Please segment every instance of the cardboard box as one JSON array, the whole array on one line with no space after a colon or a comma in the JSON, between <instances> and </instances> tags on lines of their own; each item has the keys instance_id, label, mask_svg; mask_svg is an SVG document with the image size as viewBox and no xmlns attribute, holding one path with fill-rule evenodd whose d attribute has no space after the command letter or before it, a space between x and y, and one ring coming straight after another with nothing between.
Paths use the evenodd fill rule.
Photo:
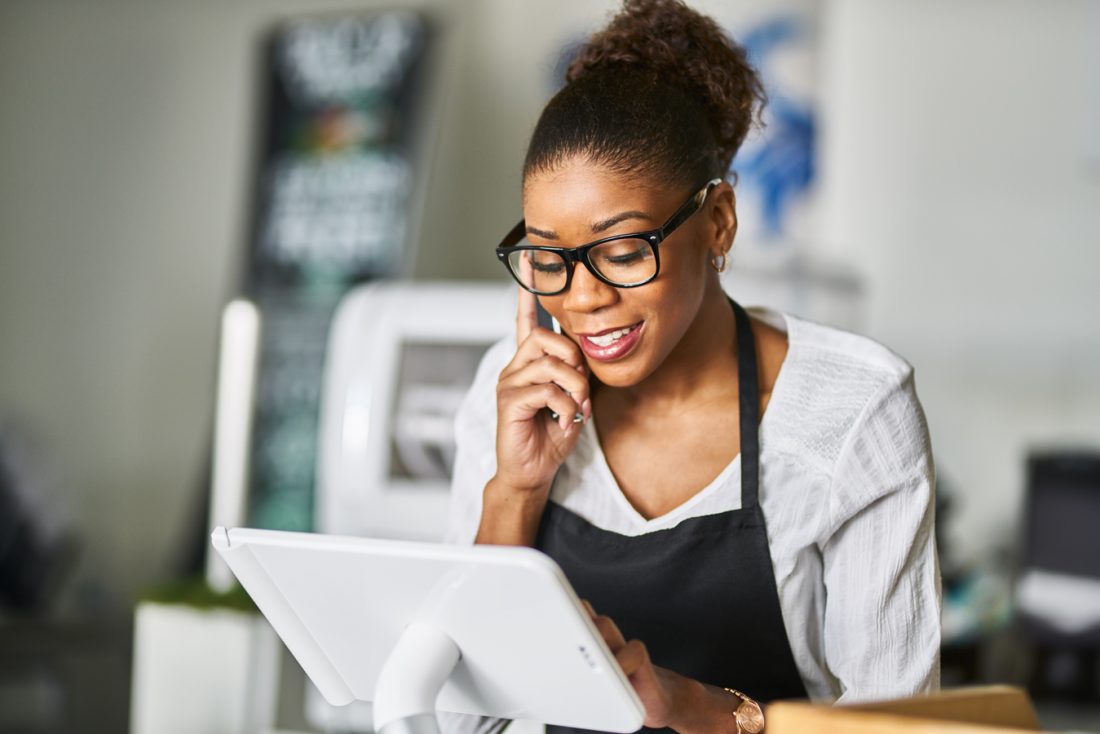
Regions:
<instances>
[{"instance_id":1,"label":"cardboard box","mask_svg":"<svg viewBox=\"0 0 1100 734\"><path fill-rule=\"evenodd\" d=\"M1023 689L1006 686L991 686L950 690L930 695L900 700L844 706L835 706L797 702L778 702L766 707L767 734L1008 734L1039 731L1040 725L1029 698Z\"/></svg>"}]
</instances>

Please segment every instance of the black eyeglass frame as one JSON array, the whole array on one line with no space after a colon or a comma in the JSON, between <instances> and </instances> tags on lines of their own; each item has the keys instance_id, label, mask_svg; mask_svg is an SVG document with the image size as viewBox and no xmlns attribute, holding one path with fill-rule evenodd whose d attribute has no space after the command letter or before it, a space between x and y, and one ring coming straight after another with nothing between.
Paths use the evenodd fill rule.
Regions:
<instances>
[{"instance_id":1,"label":"black eyeglass frame","mask_svg":"<svg viewBox=\"0 0 1100 734\"><path fill-rule=\"evenodd\" d=\"M659 228L653 230L611 236L572 248L535 245L516 245L526 234L526 225L523 219L505 236L496 249L497 256L517 283L523 288L536 295L551 296L565 292L570 286L576 263L581 262L593 276L605 284L618 288L633 288L648 284L656 278L660 271L660 260L659 245L702 207L710 191L721 183L722 179L716 178L709 181L697 191ZM623 239L641 239L649 244L655 259L653 276L637 283L622 284L611 281L600 273L590 262L588 254L593 248L608 242ZM540 291L527 287L509 264L509 254L518 251L538 251L555 253L561 257L567 266L566 281L561 289L554 291Z\"/></svg>"}]
</instances>

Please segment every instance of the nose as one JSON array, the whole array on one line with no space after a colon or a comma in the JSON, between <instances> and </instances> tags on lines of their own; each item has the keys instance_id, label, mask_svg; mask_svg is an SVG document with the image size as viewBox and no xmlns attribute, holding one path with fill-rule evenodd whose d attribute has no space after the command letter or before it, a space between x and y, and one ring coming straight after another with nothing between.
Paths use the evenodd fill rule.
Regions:
<instances>
[{"instance_id":1,"label":"nose","mask_svg":"<svg viewBox=\"0 0 1100 734\"><path fill-rule=\"evenodd\" d=\"M576 263L570 285L564 295L563 306L565 310L576 313L592 313L616 303L620 299L619 289L604 283L593 275L583 263Z\"/></svg>"}]
</instances>

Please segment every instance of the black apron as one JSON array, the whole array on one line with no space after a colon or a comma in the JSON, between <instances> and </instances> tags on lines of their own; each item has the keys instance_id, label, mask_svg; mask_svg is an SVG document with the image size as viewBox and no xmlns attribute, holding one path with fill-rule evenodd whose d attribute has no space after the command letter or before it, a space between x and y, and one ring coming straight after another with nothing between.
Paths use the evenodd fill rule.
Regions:
<instances>
[{"instance_id":1,"label":"black apron","mask_svg":"<svg viewBox=\"0 0 1100 734\"><path fill-rule=\"evenodd\" d=\"M735 688L762 702L808 696L795 663L784 625L769 549L764 517L758 502L759 454L758 428L759 392L754 336L746 312L731 299L736 318L738 357L742 498L740 509L684 520L674 527L638 536L624 536L595 526L553 501L546 503L535 545L558 563L580 597L589 601L598 613L612 617L626 638L643 641L654 664L711 685ZM548 725L547 732L585 731Z\"/></svg>"}]
</instances>

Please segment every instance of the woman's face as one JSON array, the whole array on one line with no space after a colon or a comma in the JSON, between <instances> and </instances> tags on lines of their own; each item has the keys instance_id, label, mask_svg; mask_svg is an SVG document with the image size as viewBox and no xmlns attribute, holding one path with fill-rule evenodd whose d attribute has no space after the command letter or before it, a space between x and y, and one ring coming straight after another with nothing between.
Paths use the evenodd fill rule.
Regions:
<instances>
[{"instance_id":1,"label":"woman's face","mask_svg":"<svg viewBox=\"0 0 1100 734\"><path fill-rule=\"evenodd\" d=\"M660 244L660 272L655 280L636 288L615 288L597 279L581 264L576 264L569 289L560 295L538 297L544 308L560 322L563 332L582 347L592 373L605 385L620 387L636 385L654 373L677 348L690 348L697 340L683 338L690 332L698 334L704 325L697 323L706 290L719 287L715 272L707 265L711 258L728 250L736 227L731 188L724 182L709 195L703 206ZM524 214L531 244L573 247L614 235L652 230L661 226L695 191L641 184L637 178L616 174L582 159L572 159L551 172L529 175L524 184Z\"/></svg>"}]
</instances>

